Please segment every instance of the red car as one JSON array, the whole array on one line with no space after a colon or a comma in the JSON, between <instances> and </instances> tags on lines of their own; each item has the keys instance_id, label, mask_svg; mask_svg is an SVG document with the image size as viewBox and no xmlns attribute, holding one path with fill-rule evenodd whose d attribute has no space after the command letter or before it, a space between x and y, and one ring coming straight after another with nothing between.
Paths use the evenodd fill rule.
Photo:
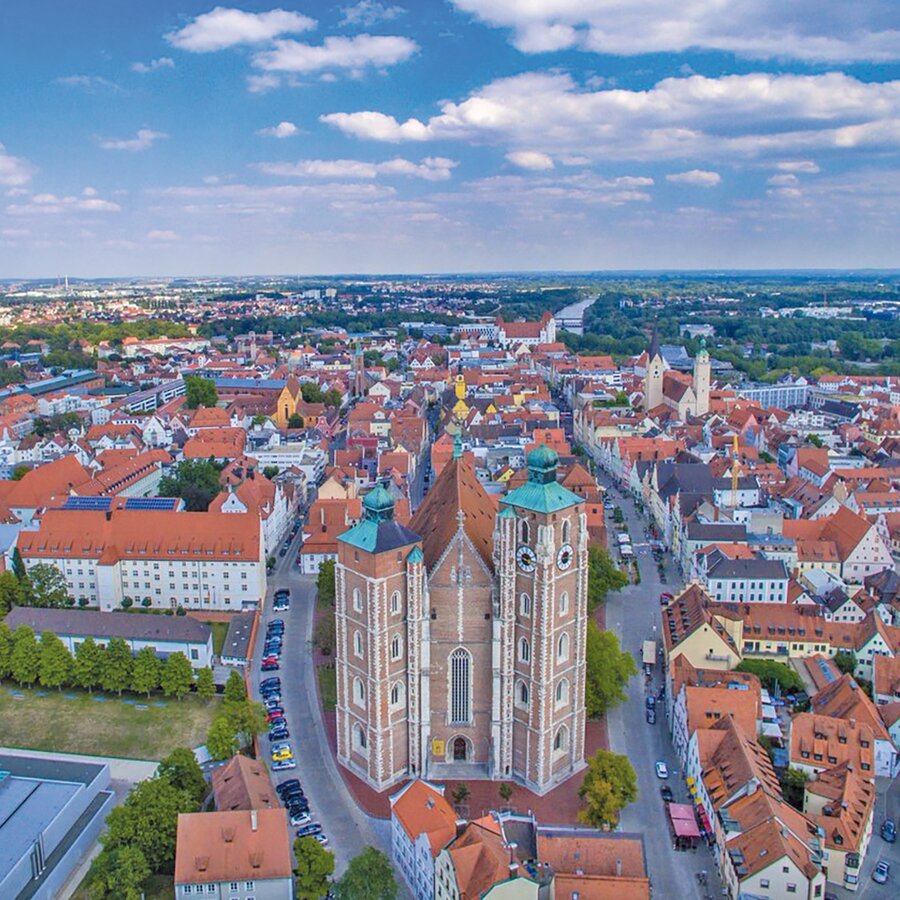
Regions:
<instances>
[{"instance_id":1,"label":"red car","mask_svg":"<svg viewBox=\"0 0 900 900\"><path fill-rule=\"evenodd\" d=\"M270 723L277 719L283 719L284 710L280 708L276 708L269 712L266 718L267 723Z\"/></svg>"}]
</instances>

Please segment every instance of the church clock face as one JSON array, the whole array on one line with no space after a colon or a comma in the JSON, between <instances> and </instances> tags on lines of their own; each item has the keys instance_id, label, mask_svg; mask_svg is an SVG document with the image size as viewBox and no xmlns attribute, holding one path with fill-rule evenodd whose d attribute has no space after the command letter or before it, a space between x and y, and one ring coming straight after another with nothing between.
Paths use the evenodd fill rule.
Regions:
<instances>
[{"instance_id":1,"label":"church clock face","mask_svg":"<svg viewBox=\"0 0 900 900\"><path fill-rule=\"evenodd\" d=\"M530 573L534 571L536 567L536 558L531 548L524 546L520 546L516 553L516 559L519 567L523 572Z\"/></svg>"},{"instance_id":2,"label":"church clock face","mask_svg":"<svg viewBox=\"0 0 900 900\"><path fill-rule=\"evenodd\" d=\"M571 566L574 559L574 554L572 546L569 544L565 544L559 548L556 559L557 565L560 570L565 571Z\"/></svg>"}]
</instances>

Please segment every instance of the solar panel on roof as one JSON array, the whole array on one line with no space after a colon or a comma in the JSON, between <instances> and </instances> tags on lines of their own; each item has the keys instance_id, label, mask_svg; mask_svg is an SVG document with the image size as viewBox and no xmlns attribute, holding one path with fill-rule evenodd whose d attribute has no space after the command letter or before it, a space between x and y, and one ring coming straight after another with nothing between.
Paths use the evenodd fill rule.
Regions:
<instances>
[{"instance_id":1,"label":"solar panel on roof","mask_svg":"<svg viewBox=\"0 0 900 900\"><path fill-rule=\"evenodd\" d=\"M832 669L827 660L817 658L816 663L820 669L826 681L830 683L837 679Z\"/></svg>"},{"instance_id":2,"label":"solar panel on roof","mask_svg":"<svg viewBox=\"0 0 900 900\"><path fill-rule=\"evenodd\" d=\"M164 511L176 509L179 498L159 497L134 497L126 499L125 506L125 510Z\"/></svg>"},{"instance_id":3,"label":"solar panel on roof","mask_svg":"<svg viewBox=\"0 0 900 900\"><path fill-rule=\"evenodd\" d=\"M111 508L112 498L108 497L92 496L70 496L66 500L62 508L67 510L86 511L105 511Z\"/></svg>"}]
</instances>

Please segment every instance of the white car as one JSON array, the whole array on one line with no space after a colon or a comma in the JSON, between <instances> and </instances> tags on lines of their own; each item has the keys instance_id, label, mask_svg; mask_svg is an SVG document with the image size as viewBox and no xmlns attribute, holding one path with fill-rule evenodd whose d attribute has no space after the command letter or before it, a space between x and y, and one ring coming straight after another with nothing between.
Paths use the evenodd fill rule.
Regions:
<instances>
[{"instance_id":1,"label":"white car","mask_svg":"<svg viewBox=\"0 0 900 900\"><path fill-rule=\"evenodd\" d=\"M656 776L660 779L667 779L669 774L665 762L661 761L657 761L655 764L655 768Z\"/></svg>"}]
</instances>

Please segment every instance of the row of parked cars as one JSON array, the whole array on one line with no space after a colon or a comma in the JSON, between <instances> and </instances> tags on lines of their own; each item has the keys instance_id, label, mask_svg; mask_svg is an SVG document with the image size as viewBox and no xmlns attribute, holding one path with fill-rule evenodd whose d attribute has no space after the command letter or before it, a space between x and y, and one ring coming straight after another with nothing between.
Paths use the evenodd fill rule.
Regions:
<instances>
[{"instance_id":1,"label":"row of parked cars","mask_svg":"<svg viewBox=\"0 0 900 900\"><path fill-rule=\"evenodd\" d=\"M283 804L287 809L291 825L297 828L296 838L313 837L323 845L327 845L329 841L328 837L324 834L322 826L311 819L309 802L305 795L300 781L296 778L292 778L276 785L276 789Z\"/></svg>"},{"instance_id":2,"label":"row of parked cars","mask_svg":"<svg viewBox=\"0 0 900 900\"><path fill-rule=\"evenodd\" d=\"M279 771L296 768L296 764L291 746L287 740L290 735L282 703L281 684L280 678L274 676L261 680L259 692L266 711L269 730L268 737L273 771Z\"/></svg>"}]
</instances>

